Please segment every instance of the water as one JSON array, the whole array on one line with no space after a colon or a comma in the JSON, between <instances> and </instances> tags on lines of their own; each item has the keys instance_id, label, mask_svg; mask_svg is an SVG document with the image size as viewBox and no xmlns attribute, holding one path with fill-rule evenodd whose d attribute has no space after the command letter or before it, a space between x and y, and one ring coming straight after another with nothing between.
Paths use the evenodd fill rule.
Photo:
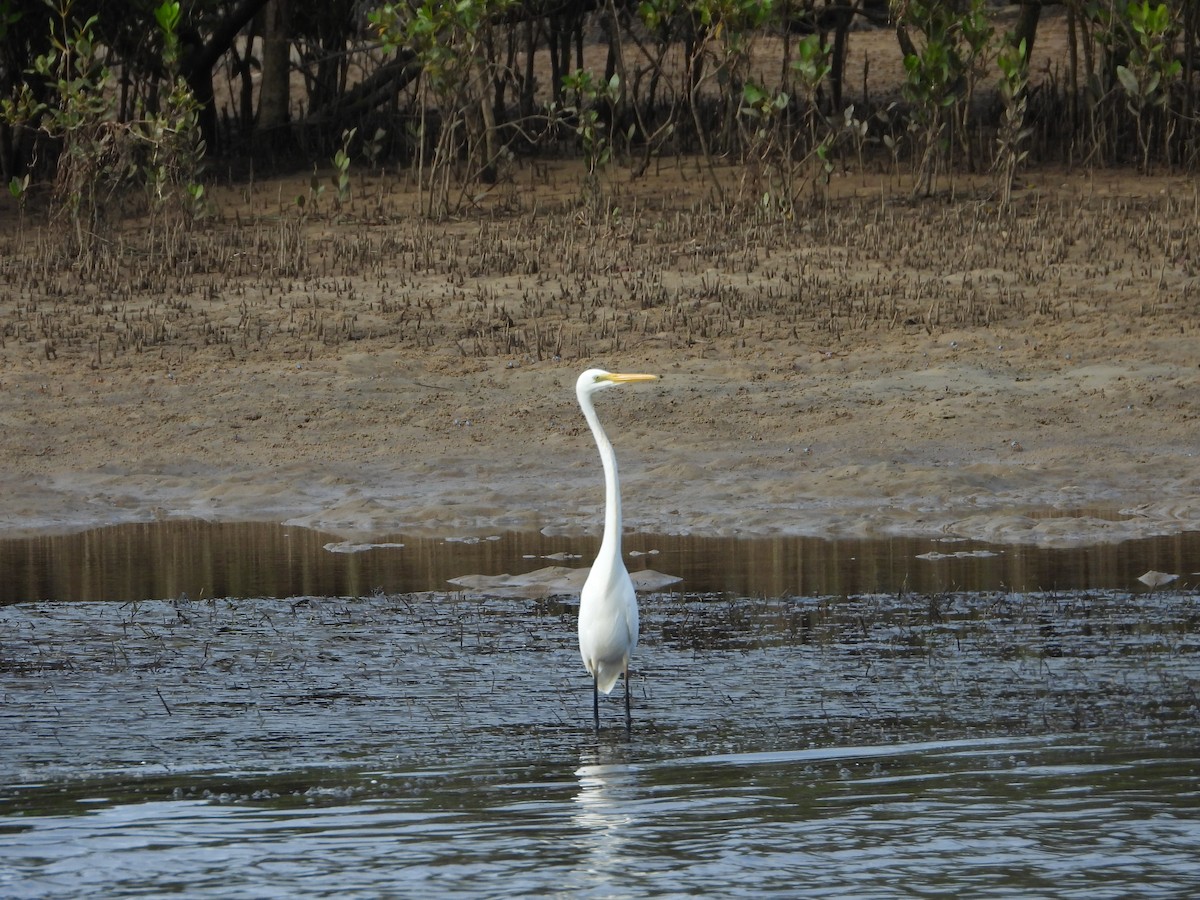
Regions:
<instances>
[{"instance_id":1,"label":"water","mask_svg":"<svg viewBox=\"0 0 1200 900\"><path fill-rule=\"evenodd\" d=\"M115 600L244 596L257 597L344 596L448 589L447 579L472 574L523 573L552 564L587 565L597 549L596 539L549 537L536 533L509 533L465 541L391 535L380 542L404 545L353 553L332 553L324 547L341 539L312 530L264 523L214 523L169 520L147 524L123 525L71 534L0 540L0 604L32 600ZM1143 589L1136 579L1150 568L1181 576L1175 587L1200 585L1200 531L1112 545L1057 549L910 538L828 541L810 538L740 539L628 535L625 542L630 570L646 567L683 577L685 589L697 593L726 592L739 596L840 595L868 592L1117 589ZM939 559L920 558L930 553L944 555Z\"/></svg>"},{"instance_id":2,"label":"water","mask_svg":"<svg viewBox=\"0 0 1200 900\"><path fill-rule=\"evenodd\" d=\"M1198 882L1195 770L1170 759L1117 753L1094 742L1047 738L1040 741L942 742L874 748L629 762L637 749L564 757L499 768L451 768L429 776L400 771L324 773L332 787L311 786L303 797L269 801L188 799L92 805L77 815L31 817L25 831L8 837L3 869L16 896L71 896L87 883L95 896L346 897L410 896L423 892L442 897L547 896L559 897L836 896L871 897L1193 897ZM1189 796L1156 795L1154 784L1173 785Z\"/></svg>"},{"instance_id":3,"label":"water","mask_svg":"<svg viewBox=\"0 0 1200 900\"><path fill-rule=\"evenodd\" d=\"M1196 743L1200 670L1200 595L1194 592L1076 592L737 599L679 593L646 597L634 685L635 731L625 736L618 689L602 703L602 732L590 732L590 689L574 648L574 606L554 600L472 600L453 593L324 598L22 603L0 608L0 896L385 897L397 896L728 897L1191 897L1200 891L1200 757Z\"/></svg>"}]
</instances>

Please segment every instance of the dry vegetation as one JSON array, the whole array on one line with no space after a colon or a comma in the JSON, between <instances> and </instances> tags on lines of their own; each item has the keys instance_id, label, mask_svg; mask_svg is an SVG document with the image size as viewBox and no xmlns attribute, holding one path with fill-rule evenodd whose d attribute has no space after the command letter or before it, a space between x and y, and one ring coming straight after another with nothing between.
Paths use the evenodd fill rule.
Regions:
<instances>
[{"instance_id":1,"label":"dry vegetation","mask_svg":"<svg viewBox=\"0 0 1200 900\"><path fill-rule=\"evenodd\" d=\"M357 204L329 218L303 217L288 203L296 184L270 183L222 191L221 216L198 230L150 234L133 224L118 226L86 266L66 267L53 231L24 224L7 229L0 266L3 352L9 366L38 366L48 373L84 365L98 371L149 356L166 369L196 357L211 362L247 358L313 359L350 343L425 351L450 349L465 358L500 357L521 362L559 358L571 361L615 355L646 345L687 352L776 344L819 345L832 351L861 333L937 332L1004 325L1027 329L1034 340L1040 325L1109 316L1114 328L1170 321L1191 329L1199 301L1194 288L1200 196L1187 182L1067 178L1045 173L1014 215L1000 215L985 194L962 184L957 196L912 203L900 192L850 176L833 199L800 223L727 213L687 194L687 165L642 185L614 184L604 209L581 207L555 182L570 184L570 169L537 166L474 217L437 226L412 214L402 177L363 178Z\"/></svg>"}]
</instances>

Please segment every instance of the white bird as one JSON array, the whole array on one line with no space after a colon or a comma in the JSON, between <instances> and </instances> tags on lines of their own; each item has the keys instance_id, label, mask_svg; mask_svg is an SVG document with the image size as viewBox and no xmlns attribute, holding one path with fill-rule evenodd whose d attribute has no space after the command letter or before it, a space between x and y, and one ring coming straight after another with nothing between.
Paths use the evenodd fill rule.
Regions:
<instances>
[{"instance_id":1,"label":"white bird","mask_svg":"<svg viewBox=\"0 0 1200 900\"><path fill-rule=\"evenodd\" d=\"M599 391L624 384L654 380L658 376L646 374L616 374L598 369L589 369L581 374L576 383L577 399L594 436L603 466L606 490L605 521L601 546L581 593L578 629L581 655L585 666L593 678L593 708L595 728L599 732L599 692L609 694L619 676L624 676L626 729L631 732L630 690L628 669L630 657L637 643L639 628L638 606L633 585L622 558L622 521L620 491L614 450L597 417L592 398Z\"/></svg>"}]
</instances>

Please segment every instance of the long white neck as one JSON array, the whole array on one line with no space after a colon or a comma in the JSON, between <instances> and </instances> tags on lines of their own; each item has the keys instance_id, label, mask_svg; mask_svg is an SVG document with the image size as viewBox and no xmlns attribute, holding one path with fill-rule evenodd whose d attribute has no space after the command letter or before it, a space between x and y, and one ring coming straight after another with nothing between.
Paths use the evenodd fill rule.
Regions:
<instances>
[{"instance_id":1,"label":"long white neck","mask_svg":"<svg viewBox=\"0 0 1200 900\"><path fill-rule=\"evenodd\" d=\"M600 423L590 399L581 398L581 407L592 432L599 451L604 472L606 492L605 499L605 521L602 541L597 559L621 561L621 502L615 454L612 445Z\"/></svg>"}]
</instances>

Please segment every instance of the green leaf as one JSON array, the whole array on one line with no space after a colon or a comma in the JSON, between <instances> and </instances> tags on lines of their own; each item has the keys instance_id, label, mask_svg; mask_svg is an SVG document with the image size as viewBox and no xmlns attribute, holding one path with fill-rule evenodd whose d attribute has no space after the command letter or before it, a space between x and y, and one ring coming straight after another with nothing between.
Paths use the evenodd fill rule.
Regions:
<instances>
[{"instance_id":1,"label":"green leaf","mask_svg":"<svg viewBox=\"0 0 1200 900\"><path fill-rule=\"evenodd\" d=\"M751 82L746 82L743 87L743 99L746 104L753 106L757 106L766 96L765 91L755 84Z\"/></svg>"},{"instance_id":2,"label":"green leaf","mask_svg":"<svg viewBox=\"0 0 1200 900\"><path fill-rule=\"evenodd\" d=\"M1156 34L1162 34L1166 32L1170 25L1170 12L1166 4L1162 3L1150 12L1146 17L1149 30Z\"/></svg>"},{"instance_id":3,"label":"green leaf","mask_svg":"<svg viewBox=\"0 0 1200 900\"><path fill-rule=\"evenodd\" d=\"M155 17L164 34L175 34L180 18L180 4L171 0L164 0L154 11Z\"/></svg>"},{"instance_id":4,"label":"green leaf","mask_svg":"<svg viewBox=\"0 0 1200 900\"><path fill-rule=\"evenodd\" d=\"M1137 78L1131 70L1124 66L1118 66L1116 70L1118 78L1126 92L1132 96L1137 97L1141 97L1141 91Z\"/></svg>"}]
</instances>

